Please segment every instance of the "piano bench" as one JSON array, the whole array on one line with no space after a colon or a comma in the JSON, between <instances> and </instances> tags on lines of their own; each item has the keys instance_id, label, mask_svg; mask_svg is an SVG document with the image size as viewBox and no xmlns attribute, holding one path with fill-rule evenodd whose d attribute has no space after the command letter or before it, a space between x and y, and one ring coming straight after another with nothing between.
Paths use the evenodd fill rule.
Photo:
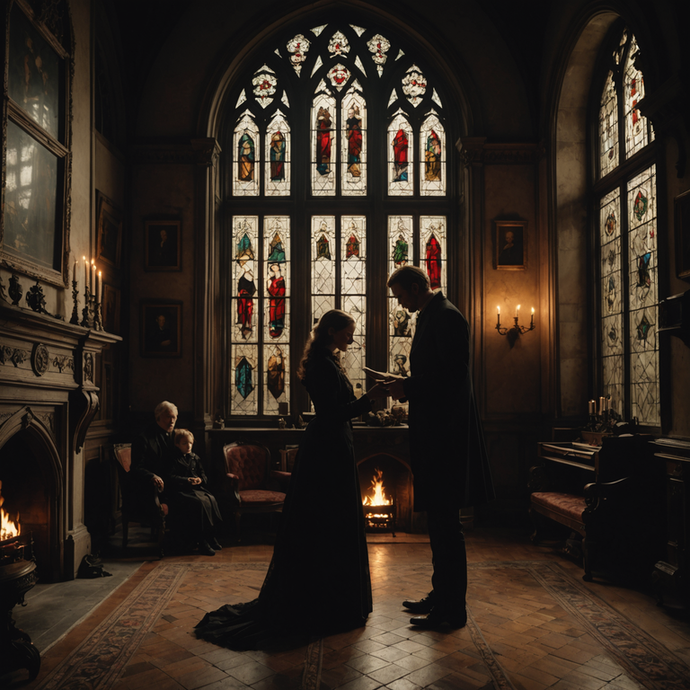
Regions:
<instances>
[{"instance_id":1,"label":"piano bench","mask_svg":"<svg viewBox=\"0 0 690 690\"><path fill-rule=\"evenodd\" d=\"M531 510L541 514L585 536L585 525L583 519L583 514L586 508L585 497L568 493L548 492L533 492L530 498Z\"/></svg>"}]
</instances>

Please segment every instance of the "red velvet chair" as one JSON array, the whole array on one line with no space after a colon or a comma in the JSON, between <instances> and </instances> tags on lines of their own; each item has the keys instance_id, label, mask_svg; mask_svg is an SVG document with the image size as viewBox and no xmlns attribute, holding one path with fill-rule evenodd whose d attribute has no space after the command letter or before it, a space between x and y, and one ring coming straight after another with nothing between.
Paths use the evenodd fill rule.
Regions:
<instances>
[{"instance_id":1,"label":"red velvet chair","mask_svg":"<svg viewBox=\"0 0 690 690\"><path fill-rule=\"evenodd\" d=\"M166 518L168 514L168 505L160 502L158 491L152 484L149 492L143 494L130 474L131 464L131 444L114 444L113 451L117 465L121 496L121 514L123 539L122 544L123 550L127 548L129 523L134 522L151 527L153 537L156 541L159 556L163 557L163 545L166 529Z\"/></svg>"},{"instance_id":2,"label":"red velvet chair","mask_svg":"<svg viewBox=\"0 0 690 690\"><path fill-rule=\"evenodd\" d=\"M223 456L225 465L220 490L217 495L221 509L224 513L234 513L237 539L240 539L240 523L242 515L246 513L261 513L282 512L291 474L290 472L272 470L270 451L265 447L257 444L243 443L233 443L223 446Z\"/></svg>"}]
</instances>

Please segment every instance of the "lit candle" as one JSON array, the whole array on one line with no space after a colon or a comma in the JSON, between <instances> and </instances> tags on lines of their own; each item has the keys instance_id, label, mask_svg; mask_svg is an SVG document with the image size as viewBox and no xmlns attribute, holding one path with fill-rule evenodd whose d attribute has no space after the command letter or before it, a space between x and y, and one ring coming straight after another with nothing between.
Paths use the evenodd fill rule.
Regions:
<instances>
[{"instance_id":1,"label":"lit candle","mask_svg":"<svg viewBox=\"0 0 690 690\"><path fill-rule=\"evenodd\" d=\"M521 306L519 303L516 308L515 317L518 318L519 316L519 311Z\"/></svg>"},{"instance_id":2,"label":"lit candle","mask_svg":"<svg viewBox=\"0 0 690 690\"><path fill-rule=\"evenodd\" d=\"M606 408L606 400L602 395L599 399L599 414L602 416Z\"/></svg>"},{"instance_id":3,"label":"lit candle","mask_svg":"<svg viewBox=\"0 0 690 690\"><path fill-rule=\"evenodd\" d=\"M530 327L533 327L534 325L534 314L535 310L533 306L531 309L531 318Z\"/></svg>"},{"instance_id":4,"label":"lit candle","mask_svg":"<svg viewBox=\"0 0 690 690\"><path fill-rule=\"evenodd\" d=\"M588 402L588 412L590 415L594 414L595 408L595 401L591 400L589 401Z\"/></svg>"},{"instance_id":5,"label":"lit candle","mask_svg":"<svg viewBox=\"0 0 690 690\"><path fill-rule=\"evenodd\" d=\"M95 296L95 292L96 282L95 278L96 276L96 268L94 260L92 258L91 263L91 274L90 287L93 295Z\"/></svg>"},{"instance_id":6,"label":"lit candle","mask_svg":"<svg viewBox=\"0 0 690 690\"><path fill-rule=\"evenodd\" d=\"M84 265L84 269L85 273L84 272L85 282L85 292L88 288L88 277L89 279L88 268L89 264L88 263L85 256L83 256Z\"/></svg>"},{"instance_id":7,"label":"lit candle","mask_svg":"<svg viewBox=\"0 0 690 690\"><path fill-rule=\"evenodd\" d=\"M98 271L97 287L98 302L102 304L103 291L103 287L102 272Z\"/></svg>"},{"instance_id":8,"label":"lit candle","mask_svg":"<svg viewBox=\"0 0 690 690\"><path fill-rule=\"evenodd\" d=\"M497 326L500 326L500 306L497 306Z\"/></svg>"}]
</instances>

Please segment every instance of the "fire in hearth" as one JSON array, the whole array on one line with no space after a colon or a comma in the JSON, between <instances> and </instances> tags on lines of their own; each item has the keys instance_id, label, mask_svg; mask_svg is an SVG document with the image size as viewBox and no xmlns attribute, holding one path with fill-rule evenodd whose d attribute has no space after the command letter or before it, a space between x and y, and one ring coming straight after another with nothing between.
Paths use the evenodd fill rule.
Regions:
<instances>
[{"instance_id":1,"label":"fire in hearth","mask_svg":"<svg viewBox=\"0 0 690 690\"><path fill-rule=\"evenodd\" d=\"M362 502L364 508L365 528L369 531L392 531L395 537L395 508L393 500L386 495L384 489L383 474L382 470L376 468L371 483L371 488L370 495L365 495Z\"/></svg>"},{"instance_id":2,"label":"fire in hearth","mask_svg":"<svg viewBox=\"0 0 690 690\"><path fill-rule=\"evenodd\" d=\"M2 496L2 481L0 481L0 541L6 541L18 537L21 532L21 527L19 521L19 516L17 516L16 520L12 520L9 515L2 507L4 500Z\"/></svg>"}]
</instances>

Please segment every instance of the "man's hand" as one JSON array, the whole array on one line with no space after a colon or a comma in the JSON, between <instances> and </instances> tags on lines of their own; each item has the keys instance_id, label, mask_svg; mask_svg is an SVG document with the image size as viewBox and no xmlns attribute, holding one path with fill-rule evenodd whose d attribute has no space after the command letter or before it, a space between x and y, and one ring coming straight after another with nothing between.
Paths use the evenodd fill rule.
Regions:
<instances>
[{"instance_id":1,"label":"man's hand","mask_svg":"<svg viewBox=\"0 0 690 690\"><path fill-rule=\"evenodd\" d=\"M189 477L188 480L189 483L193 485L197 485L201 484L201 478L197 477Z\"/></svg>"},{"instance_id":2,"label":"man's hand","mask_svg":"<svg viewBox=\"0 0 690 690\"><path fill-rule=\"evenodd\" d=\"M395 400L399 400L405 398L404 383L404 377L391 377L385 381L383 385L388 390L388 394Z\"/></svg>"},{"instance_id":3,"label":"man's hand","mask_svg":"<svg viewBox=\"0 0 690 690\"><path fill-rule=\"evenodd\" d=\"M152 478L152 481L154 485L159 492L163 491L164 487L164 482L160 476L154 474Z\"/></svg>"}]
</instances>

